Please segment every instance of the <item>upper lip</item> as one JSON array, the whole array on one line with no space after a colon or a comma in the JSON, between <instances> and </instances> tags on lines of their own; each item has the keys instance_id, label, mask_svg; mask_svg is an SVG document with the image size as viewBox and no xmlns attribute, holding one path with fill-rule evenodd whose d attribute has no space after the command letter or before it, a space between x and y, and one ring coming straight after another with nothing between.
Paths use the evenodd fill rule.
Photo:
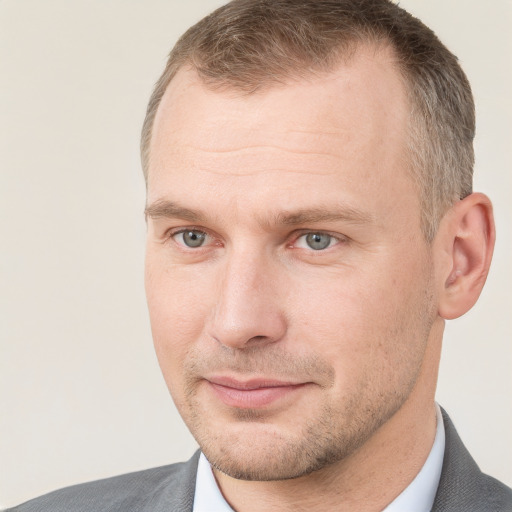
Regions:
<instances>
[{"instance_id":1,"label":"upper lip","mask_svg":"<svg viewBox=\"0 0 512 512\"><path fill-rule=\"evenodd\" d=\"M281 387L296 386L306 383L304 382L299 382L262 377L247 379L242 379L226 376L212 376L205 379L210 382L210 383L235 389L242 390L252 390L264 388Z\"/></svg>"}]
</instances>

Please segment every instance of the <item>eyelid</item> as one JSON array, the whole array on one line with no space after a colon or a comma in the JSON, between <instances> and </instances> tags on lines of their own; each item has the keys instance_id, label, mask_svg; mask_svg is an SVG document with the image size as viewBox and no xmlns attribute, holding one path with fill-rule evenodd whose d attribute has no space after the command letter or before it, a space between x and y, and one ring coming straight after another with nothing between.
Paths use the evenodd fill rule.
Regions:
<instances>
[{"instance_id":1,"label":"eyelid","mask_svg":"<svg viewBox=\"0 0 512 512\"><path fill-rule=\"evenodd\" d=\"M309 250L319 253L326 251L331 248L338 245L340 243L345 243L349 241L348 237L339 233L332 232L324 230L302 229L294 234L291 243L287 245L292 248L304 249L295 245L299 239L310 234L317 234L329 236L338 242L322 250L315 251L311 247Z\"/></svg>"},{"instance_id":2,"label":"eyelid","mask_svg":"<svg viewBox=\"0 0 512 512\"><path fill-rule=\"evenodd\" d=\"M203 233L205 233L207 241L204 245L196 248L191 248L175 242L180 247L196 251L201 248L205 248L212 245L211 241L217 241L216 245L222 245L218 236L213 234L203 227L199 226L191 225L189 226L181 226L171 228L165 231L163 243L168 243L178 234L188 231L197 231ZM291 235L291 241L285 245L290 248L294 248L296 243L300 238L309 234L317 234L328 235L337 241L336 245L350 241L348 237L342 234L325 230L305 229L301 229ZM331 246L321 251L315 251L318 252L323 252L333 247Z\"/></svg>"},{"instance_id":3,"label":"eyelid","mask_svg":"<svg viewBox=\"0 0 512 512\"><path fill-rule=\"evenodd\" d=\"M164 236L163 243L170 243L172 240L178 246L183 249L188 250L198 251L199 249L203 249L211 245L211 241L217 238L204 228L196 226L178 226L180 227L171 228L165 231ZM194 248L193 247L189 247L176 241L175 236L188 231L194 231L206 234L204 245L199 246Z\"/></svg>"}]
</instances>

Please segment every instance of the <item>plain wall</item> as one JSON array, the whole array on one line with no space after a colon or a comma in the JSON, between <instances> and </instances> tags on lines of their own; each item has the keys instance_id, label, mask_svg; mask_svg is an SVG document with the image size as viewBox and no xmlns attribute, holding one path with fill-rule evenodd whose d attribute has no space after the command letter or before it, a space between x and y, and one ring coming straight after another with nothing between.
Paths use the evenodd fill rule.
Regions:
<instances>
[{"instance_id":1,"label":"plain wall","mask_svg":"<svg viewBox=\"0 0 512 512\"><path fill-rule=\"evenodd\" d=\"M173 1L164 0L0 0L0 345L0 508L70 484L187 459L197 446L174 409L154 356L143 288L144 186L139 163L139 133L150 92L178 35L222 2L214 0ZM463 439L483 470L512 485L512 312L511 148L512 144L512 3L508 0L402 0L400 4L425 21L460 59L472 83L477 105L478 127L475 189L488 193L494 201L498 233L494 264L480 302L467 316L448 324L437 399L450 413Z\"/></svg>"}]
</instances>

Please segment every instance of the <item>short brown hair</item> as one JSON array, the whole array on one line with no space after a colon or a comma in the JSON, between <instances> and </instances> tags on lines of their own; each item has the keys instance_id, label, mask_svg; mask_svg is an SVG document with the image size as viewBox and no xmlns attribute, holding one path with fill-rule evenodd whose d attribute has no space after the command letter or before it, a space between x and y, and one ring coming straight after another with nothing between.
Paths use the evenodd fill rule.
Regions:
<instances>
[{"instance_id":1,"label":"short brown hair","mask_svg":"<svg viewBox=\"0 0 512 512\"><path fill-rule=\"evenodd\" d=\"M469 83L456 58L422 22L389 0L233 0L192 26L179 40L170 54L165 70L156 85L149 103L142 131L141 146L142 165L147 183L152 128L157 109L168 85L179 69L186 65L191 66L208 87L231 87L249 95L271 85L307 76L318 71L332 71L342 58L349 58L359 43L390 44L396 57L397 67L405 81L411 107L408 144L412 175L417 183L422 207L422 226L426 239L430 241L435 235L440 218L453 203L471 193L474 158L473 143L475 128L474 104Z\"/></svg>"}]
</instances>

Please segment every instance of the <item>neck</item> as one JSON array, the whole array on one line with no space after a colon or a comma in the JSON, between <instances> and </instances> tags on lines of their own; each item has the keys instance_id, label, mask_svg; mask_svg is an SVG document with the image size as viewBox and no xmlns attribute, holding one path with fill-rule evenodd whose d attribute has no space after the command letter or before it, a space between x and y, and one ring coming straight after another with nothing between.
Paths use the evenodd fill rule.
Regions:
<instances>
[{"instance_id":1,"label":"neck","mask_svg":"<svg viewBox=\"0 0 512 512\"><path fill-rule=\"evenodd\" d=\"M221 491L234 510L241 512L252 512L323 511L328 510L370 512L381 511L399 495L412 481L421 469L431 450L436 432L435 388L440 352L443 324L440 320L433 330L436 335L431 338L420 374L412 392L402 406L386 423L382 425L366 443L348 457L311 474L296 479L266 482L237 480L215 470L215 475Z\"/></svg>"}]
</instances>

